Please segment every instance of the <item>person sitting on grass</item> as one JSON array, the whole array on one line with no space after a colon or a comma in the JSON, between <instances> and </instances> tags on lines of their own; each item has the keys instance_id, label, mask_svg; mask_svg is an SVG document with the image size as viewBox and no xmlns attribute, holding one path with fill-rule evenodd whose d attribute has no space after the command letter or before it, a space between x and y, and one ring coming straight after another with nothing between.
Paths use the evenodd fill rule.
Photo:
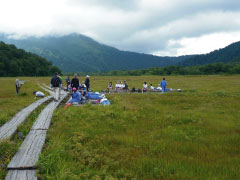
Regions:
<instances>
[{"instance_id":1,"label":"person sitting on grass","mask_svg":"<svg viewBox=\"0 0 240 180\"><path fill-rule=\"evenodd\" d=\"M144 82L143 86L142 93L145 92L149 91L148 90L148 86L146 82Z\"/></svg>"},{"instance_id":2,"label":"person sitting on grass","mask_svg":"<svg viewBox=\"0 0 240 180\"><path fill-rule=\"evenodd\" d=\"M113 85L112 82L109 82L108 88L107 88L109 93L111 93L113 89Z\"/></svg>"},{"instance_id":3,"label":"person sitting on grass","mask_svg":"<svg viewBox=\"0 0 240 180\"><path fill-rule=\"evenodd\" d=\"M164 77L163 79L160 84L160 85L162 88L162 93L166 92L166 89L167 83Z\"/></svg>"},{"instance_id":4,"label":"person sitting on grass","mask_svg":"<svg viewBox=\"0 0 240 180\"><path fill-rule=\"evenodd\" d=\"M73 88L73 90L72 99L66 104L64 108L66 109L66 108L70 106L74 103L80 103L81 101L81 93L79 91L78 92L76 88Z\"/></svg>"},{"instance_id":5,"label":"person sitting on grass","mask_svg":"<svg viewBox=\"0 0 240 180\"><path fill-rule=\"evenodd\" d=\"M156 89L151 83L150 85L150 90L152 91L156 91Z\"/></svg>"},{"instance_id":6,"label":"person sitting on grass","mask_svg":"<svg viewBox=\"0 0 240 180\"><path fill-rule=\"evenodd\" d=\"M126 81L124 81L124 85L123 90L128 90L128 83L127 85Z\"/></svg>"}]
</instances>

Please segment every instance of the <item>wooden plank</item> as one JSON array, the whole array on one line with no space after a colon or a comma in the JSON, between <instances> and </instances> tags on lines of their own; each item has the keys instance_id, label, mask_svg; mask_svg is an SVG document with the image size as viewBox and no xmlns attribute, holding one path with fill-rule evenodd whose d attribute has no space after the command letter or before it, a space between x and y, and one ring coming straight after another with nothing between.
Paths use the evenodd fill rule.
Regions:
<instances>
[{"instance_id":1,"label":"wooden plank","mask_svg":"<svg viewBox=\"0 0 240 180\"><path fill-rule=\"evenodd\" d=\"M0 128L0 140L9 138L13 136L13 135L16 131L18 126L26 120L26 119L30 114L33 111L39 106L43 103L47 101L52 98L52 96L48 96L46 97L41 99L37 101L36 101L16 114L11 120L6 123L1 127Z\"/></svg>"},{"instance_id":2,"label":"wooden plank","mask_svg":"<svg viewBox=\"0 0 240 180\"><path fill-rule=\"evenodd\" d=\"M38 118L35 122L32 128L32 130L45 130L49 129L50 124L51 120L54 110L59 104L61 102L54 102L54 101L50 103L40 114Z\"/></svg>"},{"instance_id":3,"label":"wooden plank","mask_svg":"<svg viewBox=\"0 0 240 180\"><path fill-rule=\"evenodd\" d=\"M54 96L54 92L46 88L39 84L40 87L47 92L52 96Z\"/></svg>"},{"instance_id":4,"label":"wooden plank","mask_svg":"<svg viewBox=\"0 0 240 180\"><path fill-rule=\"evenodd\" d=\"M44 83L42 85L46 88L52 91L52 88Z\"/></svg>"},{"instance_id":5,"label":"wooden plank","mask_svg":"<svg viewBox=\"0 0 240 180\"><path fill-rule=\"evenodd\" d=\"M36 170L9 170L5 179L6 180L37 180L36 174Z\"/></svg>"},{"instance_id":6,"label":"wooden plank","mask_svg":"<svg viewBox=\"0 0 240 180\"><path fill-rule=\"evenodd\" d=\"M46 107L44 109L40 114L37 120L33 126L32 129L23 142L17 153L15 155L10 162L8 166L8 169L32 169L36 168L36 164L38 160L38 159L46 138L46 133L51 121L53 111L67 95L67 93L65 93L58 102L52 102Z\"/></svg>"},{"instance_id":7,"label":"wooden plank","mask_svg":"<svg viewBox=\"0 0 240 180\"><path fill-rule=\"evenodd\" d=\"M23 142L17 153L15 155L10 162L8 166L8 169L18 169L16 170L25 169L32 169L36 168L36 164L38 160L39 156L40 153L44 144L46 136L46 130L31 130Z\"/></svg>"}]
</instances>

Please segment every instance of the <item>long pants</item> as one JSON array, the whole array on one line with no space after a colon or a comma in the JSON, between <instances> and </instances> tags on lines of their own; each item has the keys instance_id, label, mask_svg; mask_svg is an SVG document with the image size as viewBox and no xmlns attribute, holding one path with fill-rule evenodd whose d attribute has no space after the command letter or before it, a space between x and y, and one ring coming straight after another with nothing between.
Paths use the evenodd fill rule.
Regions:
<instances>
[{"instance_id":1,"label":"long pants","mask_svg":"<svg viewBox=\"0 0 240 180\"><path fill-rule=\"evenodd\" d=\"M86 90L89 91L90 85L86 85Z\"/></svg>"},{"instance_id":2,"label":"long pants","mask_svg":"<svg viewBox=\"0 0 240 180\"><path fill-rule=\"evenodd\" d=\"M166 87L162 87L162 93L166 92Z\"/></svg>"},{"instance_id":3,"label":"long pants","mask_svg":"<svg viewBox=\"0 0 240 180\"><path fill-rule=\"evenodd\" d=\"M16 84L16 93L19 94L20 90L20 86L19 88Z\"/></svg>"},{"instance_id":4,"label":"long pants","mask_svg":"<svg viewBox=\"0 0 240 180\"><path fill-rule=\"evenodd\" d=\"M60 100L60 94L61 90L60 87L56 87L52 88L54 89L54 99L56 100Z\"/></svg>"}]
</instances>

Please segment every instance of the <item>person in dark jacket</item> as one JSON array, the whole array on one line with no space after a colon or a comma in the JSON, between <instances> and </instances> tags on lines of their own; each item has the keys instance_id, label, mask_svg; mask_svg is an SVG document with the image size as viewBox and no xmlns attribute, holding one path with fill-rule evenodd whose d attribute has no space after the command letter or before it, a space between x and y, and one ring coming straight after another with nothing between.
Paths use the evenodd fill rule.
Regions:
<instances>
[{"instance_id":1,"label":"person in dark jacket","mask_svg":"<svg viewBox=\"0 0 240 180\"><path fill-rule=\"evenodd\" d=\"M74 77L71 82L71 86L72 88L76 88L78 91L79 87L79 80L77 74L74 74Z\"/></svg>"},{"instance_id":2,"label":"person in dark jacket","mask_svg":"<svg viewBox=\"0 0 240 180\"><path fill-rule=\"evenodd\" d=\"M60 100L60 96L62 84L62 80L60 78L58 73L56 72L54 76L52 77L50 85L52 86L50 87L54 89L54 100L56 101Z\"/></svg>"},{"instance_id":3,"label":"person in dark jacket","mask_svg":"<svg viewBox=\"0 0 240 180\"><path fill-rule=\"evenodd\" d=\"M66 81L67 89L67 91L69 91L69 87L71 83L70 77L68 75L68 78L64 81Z\"/></svg>"},{"instance_id":4,"label":"person in dark jacket","mask_svg":"<svg viewBox=\"0 0 240 180\"><path fill-rule=\"evenodd\" d=\"M85 83L87 92L88 90L89 92L90 84L90 78L89 80L90 76L87 75L86 78Z\"/></svg>"}]
</instances>

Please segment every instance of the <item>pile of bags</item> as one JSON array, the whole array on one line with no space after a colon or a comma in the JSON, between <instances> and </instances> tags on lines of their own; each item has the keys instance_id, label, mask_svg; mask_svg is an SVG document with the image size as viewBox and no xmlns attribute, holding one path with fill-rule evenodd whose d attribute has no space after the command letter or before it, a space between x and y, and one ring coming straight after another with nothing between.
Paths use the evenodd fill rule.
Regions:
<instances>
[{"instance_id":1,"label":"pile of bags","mask_svg":"<svg viewBox=\"0 0 240 180\"><path fill-rule=\"evenodd\" d=\"M100 94L99 92L88 92L85 96L86 100L90 102L91 103L95 104L110 105L110 101L106 98L104 94Z\"/></svg>"}]
</instances>

